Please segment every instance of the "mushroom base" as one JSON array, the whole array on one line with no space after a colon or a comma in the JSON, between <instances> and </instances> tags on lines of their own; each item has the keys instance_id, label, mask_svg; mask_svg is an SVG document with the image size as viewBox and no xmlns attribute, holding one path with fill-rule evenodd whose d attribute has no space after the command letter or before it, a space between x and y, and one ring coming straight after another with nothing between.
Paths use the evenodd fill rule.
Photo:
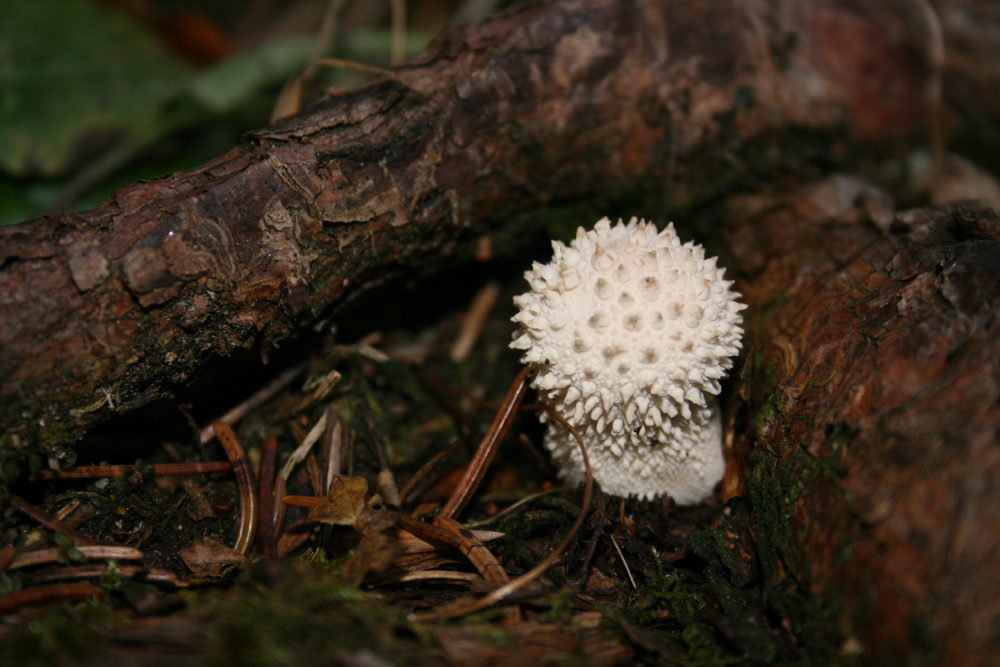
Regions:
<instances>
[{"instance_id":1,"label":"mushroom base","mask_svg":"<svg viewBox=\"0 0 1000 667\"><path fill-rule=\"evenodd\" d=\"M604 492L616 496L650 499L667 494L681 505L695 504L712 494L715 486L724 477L725 463L722 448L722 423L717 403L713 401L708 408L696 412L693 419L674 429L675 439L665 443L646 440L616 455L607 440L591 432L581 432L595 482L599 483ZM585 480L585 469L578 442L561 424L550 422L545 437L545 444L559 470L559 477L569 484L579 484Z\"/></svg>"}]
</instances>

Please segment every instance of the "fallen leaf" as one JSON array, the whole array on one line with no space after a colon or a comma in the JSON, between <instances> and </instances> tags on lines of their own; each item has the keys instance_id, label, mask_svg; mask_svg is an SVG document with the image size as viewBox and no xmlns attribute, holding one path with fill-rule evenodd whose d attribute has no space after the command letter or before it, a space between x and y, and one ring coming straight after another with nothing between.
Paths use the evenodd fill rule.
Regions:
<instances>
[{"instance_id":1,"label":"fallen leaf","mask_svg":"<svg viewBox=\"0 0 1000 667\"><path fill-rule=\"evenodd\" d=\"M209 537L196 541L178 552L186 565L196 576L202 576L219 577L223 576L225 568L244 561L244 556L238 551L222 544L218 539Z\"/></svg>"},{"instance_id":2,"label":"fallen leaf","mask_svg":"<svg viewBox=\"0 0 1000 667\"><path fill-rule=\"evenodd\" d=\"M333 477L326 501L313 509L308 516L309 521L340 525L352 526L365 507L365 498L368 488L368 483L363 477L338 474Z\"/></svg>"}]
</instances>

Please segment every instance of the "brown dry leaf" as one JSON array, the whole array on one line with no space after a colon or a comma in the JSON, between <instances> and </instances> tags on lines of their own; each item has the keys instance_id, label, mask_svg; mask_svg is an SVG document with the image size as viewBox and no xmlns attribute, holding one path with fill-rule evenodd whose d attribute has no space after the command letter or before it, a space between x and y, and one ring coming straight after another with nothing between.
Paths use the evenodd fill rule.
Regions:
<instances>
[{"instance_id":1,"label":"brown dry leaf","mask_svg":"<svg viewBox=\"0 0 1000 667\"><path fill-rule=\"evenodd\" d=\"M353 524L354 529L361 534L365 534L381 532L397 525L399 518L399 512L386 508L379 495L372 497L362 511L357 515Z\"/></svg>"},{"instance_id":2,"label":"brown dry leaf","mask_svg":"<svg viewBox=\"0 0 1000 667\"><path fill-rule=\"evenodd\" d=\"M178 552L188 568L197 576L221 577L224 573L224 569L230 566L244 561L245 557L237 550L224 545L216 538L206 537L191 544Z\"/></svg>"},{"instance_id":3,"label":"brown dry leaf","mask_svg":"<svg viewBox=\"0 0 1000 667\"><path fill-rule=\"evenodd\" d=\"M331 486L326 501L312 510L308 517L308 521L352 526L365 508L365 501L368 488L368 484L364 477L335 474L331 482Z\"/></svg>"},{"instance_id":4,"label":"brown dry leaf","mask_svg":"<svg viewBox=\"0 0 1000 667\"><path fill-rule=\"evenodd\" d=\"M343 571L343 579L352 585L359 586L367 573L372 572L379 573L385 571L403 552L401 545L393 536L380 532L365 532L357 549L346 562Z\"/></svg>"},{"instance_id":5,"label":"brown dry leaf","mask_svg":"<svg viewBox=\"0 0 1000 667\"><path fill-rule=\"evenodd\" d=\"M405 551L394 530L392 535L383 532L398 525L399 512L388 508L378 493L369 499L363 511L359 513L353 525L354 529L362 536L358 548L345 564L344 579L355 586L359 585L368 572L383 572Z\"/></svg>"}]
</instances>

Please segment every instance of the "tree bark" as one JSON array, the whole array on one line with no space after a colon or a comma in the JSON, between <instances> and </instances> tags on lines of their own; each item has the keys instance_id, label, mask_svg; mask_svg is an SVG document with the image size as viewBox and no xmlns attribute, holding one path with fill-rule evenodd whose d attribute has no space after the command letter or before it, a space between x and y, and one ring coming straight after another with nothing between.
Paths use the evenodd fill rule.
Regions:
<instances>
[{"instance_id":1,"label":"tree bark","mask_svg":"<svg viewBox=\"0 0 1000 667\"><path fill-rule=\"evenodd\" d=\"M826 150L800 144L807 131L821 142L841 137L849 118L862 135L902 136L921 127L921 68L855 11L833 2L672 2L551 2L448 33L417 62L359 90L329 95L290 120L252 134L246 144L192 172L126 187L97 209L0 229L0 421L6 429L0 451L8 480L24 455L71 461L67 444L112 414L139 406L191 377L205 360L256 343L266 349L351 295L400 273L430 271L445 260L469 257L476 237L493 231L515 240L541 206L555 219L568 213L561 204L602 212L608 202L641 195L662 213L665 201L675 207L829 159ZM848 33L866 26L864 59L837 60ZM894 96L878 99L867 93L891 84Z\"/></svg>"},{"instance_id":2,"label":"tree bark","mask_svg":"<svg viewBox=\"0 0 1000 667\"><path fill-rule=\"evenodd\" d=\"M967 206L909 210L894 217L889 198L856 179L837 178L753 205L755 211L728 230L742 289L748 303L749 349L738 387L743 400L733 448L738 462L727 471L729 493L748 496L762 577L779 614L788 619L795 633L807 635L813 621L799 603L819 591L844 613L845 646L862 649L869 664L897 664L902 656L921 657L925 664L986 665L1000 661L1000 520L996 511L1000 484L1000 220L991 212Z\"/></svg>"}]
</instances>

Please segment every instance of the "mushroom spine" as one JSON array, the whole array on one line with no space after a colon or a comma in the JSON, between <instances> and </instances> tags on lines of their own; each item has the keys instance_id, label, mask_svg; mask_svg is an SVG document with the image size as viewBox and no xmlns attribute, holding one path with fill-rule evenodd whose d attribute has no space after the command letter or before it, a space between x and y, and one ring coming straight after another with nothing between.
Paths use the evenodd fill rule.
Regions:
<instances>
[{"instance_id":1,"label":"mushroom spine","mask_svg":"<svg viewBox=\"0 0 1000 667\"><path fill-rule=\"evenodd\" d=\"M531 290L513 299L520 312L512 318L519 326L510 347L520 350L539 399L553 408L578 430L585 443L595 479L608 494L646 498L667 494L683 505L697 502L709 495L724 473L721 422L716 398L724 378L741 346L743 305L713 258L706 259L701 245L680 242L671 223L661 232L654 224L633 218L627 225L602 218L590 232L580 228L569 246L553 240L553 260L547 264L536 263L524 274ZM576 442L559 423L550 423L544 440L566 482L582 482L585 468Z\"/></svg>"}]
</instances>

